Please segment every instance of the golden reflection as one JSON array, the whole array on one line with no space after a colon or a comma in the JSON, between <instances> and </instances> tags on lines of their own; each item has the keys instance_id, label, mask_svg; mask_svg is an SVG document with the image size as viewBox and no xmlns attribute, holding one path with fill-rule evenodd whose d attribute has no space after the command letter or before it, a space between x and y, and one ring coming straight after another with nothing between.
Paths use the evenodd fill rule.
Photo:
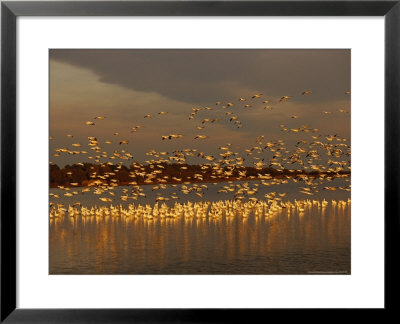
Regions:
<instances>
[{"instance_id":1,"label":"golden reflection","mask_svg":"<svg viewBox=\"0 0 400 324\"><path fill-rule=\"evenodd\" d=\"M227 264L236 260L238 256L258 255L262 257L269 257L279 253L285 255L292 252L294 242L304 251L312 247L317 250L326 246L347 247L350 242L350 200L328 201L324 200L268 201L235 201L199 202L183 204L176 202L172 205L163 204L155 206L131 205L125 208L121 206L104 206L94 207L76 206L72 209L54 206L49 216L51 249L60 252L52 254L51 261L63 259L67 269L70 262L73 267L75 261L78 270L81 264L91 264L91 268L94 273L112 273L125 270L120 266L127 264L126 273L137 272L145 273L148 265L153 269L165 269L173 259L178 264L186 264L198 259L207 260L211 255ZM184 272L177 266L177 273Z\"/></svg>"}]
</instances>

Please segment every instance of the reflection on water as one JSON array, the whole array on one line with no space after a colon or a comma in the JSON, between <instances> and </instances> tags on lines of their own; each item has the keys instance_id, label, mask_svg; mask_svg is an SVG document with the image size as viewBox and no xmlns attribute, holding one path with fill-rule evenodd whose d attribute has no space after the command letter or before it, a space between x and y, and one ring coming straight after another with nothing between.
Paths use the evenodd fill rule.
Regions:
<instances>
[{"instance_id":1,"label":"reflection on water","mask_svg":"<svg viewBox=\"0 0 400 324\"><path fill-rule=\"evenodd\" d=\"M312 201L278 209L273 206L262 209L260 204L249 206L250 214L243 213L244 207L237 213L224 212L216 215L210 213L189 215L182 211L179 217L151 217L143 211L140 215L118 212L79 213L60 215L50 218L50 274L296 274L319 273L350 273L350 202L329 203L324 206Z\"/></svg>"}]
</instances>

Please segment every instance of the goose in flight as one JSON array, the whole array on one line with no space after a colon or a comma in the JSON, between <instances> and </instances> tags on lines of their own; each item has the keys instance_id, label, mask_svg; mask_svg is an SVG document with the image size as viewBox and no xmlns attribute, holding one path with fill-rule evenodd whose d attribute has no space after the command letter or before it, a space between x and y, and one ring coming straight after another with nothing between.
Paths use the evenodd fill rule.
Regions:
<instances>
[{"instance_id":1,"label":"goose in flight","mask_svg":"<svg viewBox=\"0 0 400 324\"><path fill-rule=\"evenodd\" d=\"M280 98L280 102L285 102L291 98L290 96L285 96L287 95L284 96Z\"/></svg>"},{"instance_id":2,"label":"goose in flight","mask_svg":"<svg viewBox=\"0 0 400 324\"><path fill-rule=\"evenodd\" d=\"M209 136L204 135L198 135L193 139L205 139Z\"/></svg>"},{"instance_id":3,"label":"goose in flight","mask_svg":"<svg viewBox=\"0 0 400 324\"><path fill-rule=\"evenodd\" d=\"M140 128L143 126L139 125L131 128L131 132L135 132Z\"/></svg>"},{"instance_id":4,"label":"goose in flight","mask_svg":"<svg viewBox=\"0 0 400 324\"><path fill-rule=\"evenodd\" d=\"M181 138L184 136L181 134L172 134L168 135L162 136L162 140L163 140L170 139L168 140L174 139Z\"/></svg>"}]
</instances>

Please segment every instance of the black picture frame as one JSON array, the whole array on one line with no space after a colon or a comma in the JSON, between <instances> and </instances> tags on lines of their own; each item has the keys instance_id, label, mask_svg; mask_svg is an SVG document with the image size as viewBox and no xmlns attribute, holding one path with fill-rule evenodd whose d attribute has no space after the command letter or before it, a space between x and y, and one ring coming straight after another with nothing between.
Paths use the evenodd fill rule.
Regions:
<instances>
[{"instance_id":1,"label":"black picture frame","mask_svg":"<svg viewBox=\"0 0 400 324\"><path fill-rule=\"evenodd\" d=\"M385 311L396 309L398 280L397 269L394 264L398 254L400 221L399 220L399 168L400 144L399 140L400 114L400 1L318 1L122 1L93 1L89 2L47 1L2 1L1 6L1 318L1 322L10 323L81 323L182 322L236 322L244 315L252 322L261 316L266 316L266 311L279 311L267 309L103 309L21 309L16 307L17 294L16 279L16 189L16 43L17 39L16 20L18 16L384 16L385 22L385 204Z\"/></svg>"}]
</instances>

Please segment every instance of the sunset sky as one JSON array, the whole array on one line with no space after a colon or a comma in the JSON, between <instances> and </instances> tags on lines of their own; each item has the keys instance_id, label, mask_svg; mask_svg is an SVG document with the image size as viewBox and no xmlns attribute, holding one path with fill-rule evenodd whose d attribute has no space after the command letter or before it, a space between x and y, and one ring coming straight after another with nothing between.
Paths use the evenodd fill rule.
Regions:
<instances>
[{"instance_id":1,"label":"sunset sky","mask_svg":"<svg viewBox=\"0 0 400 324\"><path fill-rule=\"evenodd\" d=\"M93 155L88 146L88 136L97 137L104 152L124 149L130 152L136 161L143 162L150 158L144 154L152 149L170 152L181 149L194 148L209 154L217 154L219 146L231 143L234 150L240 152L255 145L257 136L264 135L266 141L282 139L291 146L301 139L309 139L311 134L297 134L281 132L280 124L294 129L303 125L319 129L322 135L337 134L350 140L350 114L338 110L350 111L350 96L344 93L350 90L350 50L334 50L50 50L50 135L55 139L50 142L50 161L62 166L78 162L93 162L86 157ZM52 156L55 148L75 149L73 143L83 144L78 150L86 150L90 154ZM160 136L173 133L183 134L183 138L162 141ZM219 118L219 122L207 123L204 130L195 129L206 118ZM194 119L188 120L193 108L212 107L211 111L201 110ZM237 129L229 119L236 115L244 127ZM269 100L273 110L265 110L263 100ZM282 103L278 100L285 95L292 96L289 101ZM194 139L199 133L210 137L204 140ZM255 93L263 93L262 99L250 99ZM131 127L142 126L137 132L131 133ZM94 126L86 126L85 121L94 121ZM105 116L105 120L94 120L95 116ZM233 103L233 107L221 108L229 102ZM311 95L301 95L306 90L312 91ZM129 144L118 144L122 140L128 140ZM165 115L158 115L160 111L169 112ZM244 102L238 101L240 97L247 98ZM251 108L244 108L244 104L250 104ZM150 113L153 118L143 118ZM66 134L72 134L74 138L68 138ZM234 115L225 115L230 110ZM221 101L222 105L216 105L216 101ZM113 144L102 144L110 140ZM118 137L112 134L119 131ZM291 118L295 114L298 118Z\"/></svg>"}]
</instances>

